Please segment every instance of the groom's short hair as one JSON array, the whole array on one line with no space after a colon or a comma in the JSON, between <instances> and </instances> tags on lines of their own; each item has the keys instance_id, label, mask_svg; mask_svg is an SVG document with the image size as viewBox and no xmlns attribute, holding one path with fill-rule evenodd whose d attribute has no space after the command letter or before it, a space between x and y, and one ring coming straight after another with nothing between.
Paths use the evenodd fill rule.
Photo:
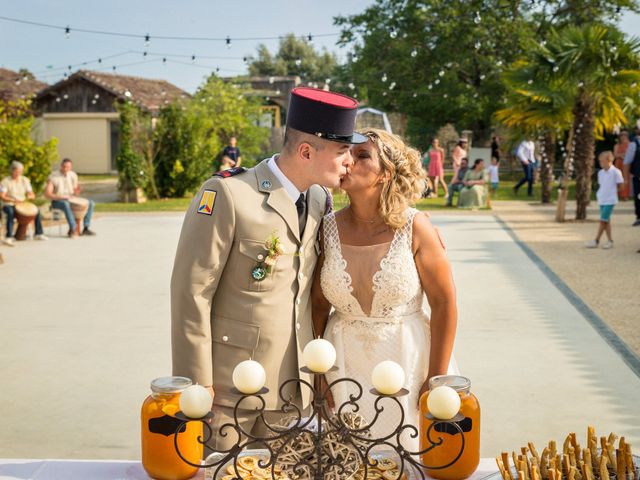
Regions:
<instances>
[{"instance_id":1,"label":"groom's short hair","mask_svg":"<svg viewBox=\"0 0 640 480\"><path fill-rule=\"evenodd\" d=\"M324 147L322 139L317 139L314 135L300 131L291 127L287 127L285 133L283 145L283 152L290 153L294 153L299 145L302 143L308 143L318 150L320 150Z\"/></svg>"}]
</instances>

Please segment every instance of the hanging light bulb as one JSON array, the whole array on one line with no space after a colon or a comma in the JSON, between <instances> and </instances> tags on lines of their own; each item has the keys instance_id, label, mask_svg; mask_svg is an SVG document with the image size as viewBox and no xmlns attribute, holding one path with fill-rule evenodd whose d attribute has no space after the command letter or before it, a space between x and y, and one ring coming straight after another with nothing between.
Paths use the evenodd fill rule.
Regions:
<instances>
[{"instance_id":1,"label":"hanging light bulb","mask_svg":"<svg viewBox=\"0 0 640 480\"><path fill-rule=\"evenodd\" d=\"M559 67L556 65L555 65L552 70L553 70L554 73L559 71Z\"/></svg>"},{"instance_id":2,"label":"hanging light bulb","mask_svg":"<svg viewBox=\"0 0 640 480\"><path fill-rule=\"evenodd\" d=\"M387 76L385 72L381 78L381 81L384 82L388 81L387 80Z\"/></svg>"},{"instance_id":3,"label":"hanging light bulb","mask_svg":"<svg viewBox=\"0 0 640 480\"><path fill-rule=\"evenodd\" d=\"M502 66L503 62L500 60L499 59L496 63L496 64L498 67Z\"/></svg>"},{"instance_id":4,"label":"hanging light bulb","mask_svg":"<svg viewBox=\"0 0 640 480\"><path fill-rule=\"evenodd\" d=\"M115 72L117 67L114 65L111 67L113 68L111 69Z\"/></svg>"},{"instance_id":5,"label":"hanging light bulb","mask_svg":"<svg viewBox=\"0 0 640 480\"><path fill-rule=\"evenodd\" d=\"M475 49L478 50L480 49L482 45L480 41L477 41L474 46L475 46Z\"/></svg>"},{"instance_id":6,"label":"hanging light bulb","mask_svg":"<svg viewBox=\"0 0 640 480\"><path fill-rule=\"evenodd\" d=\"M71 30L69 26L65 27L65 38L68 39L69 39L71 34Z\"/></svg>"},{"instance_id":7,"label":"hanging light bulb","mask_svg":"<svg viewBox=\"0 0 640 480\"><path fill-rule=\"evenodd\" d=\"M98 63L101 64L102 63L102 59L100 58L98 58Z\"/></svg>"},{"instance_id":8,"label":"hanging light bulb","mask_svg":"<svg viewBox=\"0 0 640 480\"><path fill-rule=\"evenodd\" d=\"M443 98L446 98L444 99L448 98L448 94L444 93L446 94L443 94Z\"/></svg>"},{"instance_id":9,"label":"hanging light bulb","mask_svg":"<svg viewBox=\"0 0 640 480\"><path fill-rule=\"evenodd\" d=\"M163 57L162 60L163 65L165 65L167 61L166 57Z\"/></svg>"},{"instance_id":10,"label":"hanging light bulb","mask_svg":"<svg viewBox=\"0 0 640 480\"><path fill-rule=\"evenodd\" d=\"M355 85L353 83L349 83L348 86L351 90L355 89Z\"/></svg>"},{"instance_id":11,"label":"hanging light bulb","mask_svg":"<svg viewBox=\"0 0 640 480\"><path fill-rule=\"evenodd\" d=\"M429 83L428 88L430 91L433 87L433 85L431 84L430 85Z\"/></svg>"},{"instance_id":12,"label":"hanging light bulb","mask_svg":"<svg viewBox=\"0 0 640 480\"><path fill-rule=\"evenodd\" d=\"M414 49L416 48L412 49L411 54L410 52L411 57L415 58L416 57L418 53L416 49Z\"/></svg>"},{"instance_id":13,"label":"hanging light bulb","mask_svg":"<svg viewBox=\"0 0 640 480\"><path fill-rule=\"evenodd\" d=\"M480 24L481 22L481 17L479 12L477 12L475 13L474 22L476 24Z\"/></svg>"},{"instance_id":14,"label":"hanging light bulb","mask_svg":"<svg viewBox=\"0 0 640 480\"><path fill-rule=\"evenodd\" d=\"M144 47L147 48L150 46L150 35L148 34L145 35L144 43Z\"/></svg>"},{"instance_id":15,"label":"hanging light bulb","mask_svg":"<svg viewBox=\"0 0 640 480\"><path fill-rule=\"evenodd\" d=\"M385 90L382 94L383 96L387 96L387 92Z\"/></svg>"},{"instance_id":16,"label":"hanging light bulb","mask_svg":"<svg viewBox=\"0 0 640 480\"><path fill-rule=\"evenodd\" d=\"M227 36L225 41L227 49L230 49L231 47L231 40L229 36Z\"/></svg>"},{"instance_id":17,"label":"hanging light bulb","mask_svg":"<svg viewBox=\"0 0 640 480\"><path fill-rule=\"evenodd\" d=\"M389 86L389 90L393 90L395 88L396 84L396 82L392 82Z\"/></svg>"},{"instance_id":18,"label":"hanging light bulb","mask_svg":"<svg viewBox=\"0 0 640 480\"><path fill-rule=\"evenodd\" d=\"M440 83L440 79L436 79L434 82L435 85L438 85Z\"/></svg>"},{"instance_id":19,"label":"hanging light bulb","mask_svg":"<svg viewBox=\"0 0 640 480\"><path fill-rule=\"evenodd\" d=\"M413 98L416 98L418 94L414 92L412 95Z\"/></svg>"},{"instance_id":20,"label":"hanging light bulb","mask_svg":"<svg viewBox=\"0 0 640 480\"><path fill-rule=\"evenodd\" d=\"M439 73L439 76L442 77L445 75L445 71L443 70L442 69Z\"/></svg>"},{"instance_id":21,"label":"hanging light bulb","mask_svg":"<svg viewBox=\"0 0 640 480\"><path fill-rule=\"evenodd\" d=\"M195 63L196 59L196 56L194 55L192 55L191 58L192 63Z\"/></svg>"},{"instance_id":22,"label":"hanging light bulb","mask_svg":"<svg viewBox=\"0 0 640 480\"><path fill-rule=\"evenodd\" d=\"M397 33L394 28L392 31L391 29L389 36L393 39L397 38Z\"/></svg>"},{"instance_id":23,"label":"hanging light bulb","mask_svg":"<svg viewBox=\"0 0 640 480\"><path fill-rule=\"evenodd\" d=\"M479 76L480 80L483 80L487 77L485 76L487 75L483 74Z\"/></svg>"},{"instance_id":24,"label":"hanging light bulb","mask_svg":"<svg viewBox=\"0 0 640 480\"><path fill-rule=\"evenodd\" d=\"M143 57L145 57L149 54L148 53L147 51L143 51Z\"/></svg>"}]
</instances>

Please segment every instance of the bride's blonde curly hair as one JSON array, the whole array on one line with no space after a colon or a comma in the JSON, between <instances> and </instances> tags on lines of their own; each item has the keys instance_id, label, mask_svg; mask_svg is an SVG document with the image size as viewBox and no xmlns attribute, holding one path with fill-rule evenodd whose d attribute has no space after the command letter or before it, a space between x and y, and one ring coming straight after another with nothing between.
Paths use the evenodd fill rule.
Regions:
<instances>
[{"instance_id":1,"label":"bride's blonde curly hair","mask_svg":"<svg viewBox=\"0 0 640 480\"><path fill-rule=\"evenodd\" d=\"M420 153L408 145L398 136L379 129L369 129L362 133L374 142L380 161L382 175L388 174L389 180L383 184L379 205L379 211L385 222L394 229L398 229L405 225L407 219L405 213L407 207L412 206L420 198L426 186L426 175L422 167Z\"/></svg>"}]
</instances>

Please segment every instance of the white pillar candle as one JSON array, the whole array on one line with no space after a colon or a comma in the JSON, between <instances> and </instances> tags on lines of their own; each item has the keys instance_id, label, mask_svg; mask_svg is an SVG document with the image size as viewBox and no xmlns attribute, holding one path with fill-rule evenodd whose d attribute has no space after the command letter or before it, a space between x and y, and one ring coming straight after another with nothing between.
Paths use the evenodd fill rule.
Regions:
<instances>
[{"instance_id":1,"label":"white pillar candle","mask_svg":"<svg viewBox=\"0 0 640 480\"><path fill-rule=\"evenodd\" d=\"M429 392L427 400L427 406L430 413L436 418L442 420L449 420L455 416L459 411L461 402L459 394L451 387L442 385L435 388Z\"/></svg>"},{"instance_id":2,"label":"white pillar candle","mask_svg":"<svg viewBox=\"0 0 640 480\"><path fill-rule=\"evenodd\" d=\"M201 418L210 412L212 404L212 398L208 390L202 386L198 385L192 385L187 388L181 393L179 401L180 409L184 415L190 418Z\"/></svg>"},{"instance_id":3,"label":"white pillar candle","mask_svg":"<svg viewBox=\"0 0 640 480\"><path fill-rule=\"evenodd\" d=\"M318 373L325 373L331 369L334 365L336 360L336 351L333 345L329 341L322 339L315 339L308 343L303 350L303 360L306 366L312 371Z\"/></svg>"},{"instance_id":4,"label":"white pillar candle","mask_svg":"<svg viewBox=\"0 0 640 480\"><path fill-rule=\"evenodd\" d=\"M372 373L372 383L375 389L380 393L386 395L392 395L397 393L404 386L405 380L405 373L402 367L397 363L389 360L378 363Z\"/></svg>"},{"instance_id":5,"label":"white pillar candle","mask_svg":"<svg viewBox=\"0 0 640 480\"><path fill-rule=\"evenodd\" d=\"M238 364L233 371L232 378L234 386L241 392L245 394L254 394L262 389L266 381L266 372L260 363L252 360L247 360Z\"/></svg>"}]
</instances>

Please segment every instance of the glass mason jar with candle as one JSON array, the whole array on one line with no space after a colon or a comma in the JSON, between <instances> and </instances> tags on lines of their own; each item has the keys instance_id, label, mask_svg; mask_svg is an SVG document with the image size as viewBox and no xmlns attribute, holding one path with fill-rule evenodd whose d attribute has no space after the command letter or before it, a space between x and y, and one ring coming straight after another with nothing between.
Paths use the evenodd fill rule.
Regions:
<instances>
[{"instance_id":1,"label":"glass mason jar with candle","mask_svg":"<svg viewBox=\"0 0 640 480\"><path fill-rule=\"evenodd\" d=\"M191 380L185 377L160 377L151 382L151 395L146 398L141 408L141 441L142 463L144 468L149 476L158 480L185 480L191 478L197 473L198 469L184 462L177 454L174 443L174 434L180 422L174 415L180 410L179 401L181 392L192 384ZM183 426L178 436L178 444L181 454L189 461L196 464L201 461L203 453L203 446L197 439L203 435L202 424L198 421L192 421Z\"/></svg>"},{"instance_id":2,"label":"glass mason jar with candle","mask_svg":"<svg viewBox=\"0 0 640 480\"><path fill-rule=\"evenodd\" d=\"M456 375L439 375L431 378L429 382L430 390L443 385L453 388L459 395L461 401L460 412L465 418L457 422L464 434L464 450L460 458L452 465L443 469L431 469L427 470L428 475L433 478L443 480L457 480L464 479L472 475L477 468L480 460L480 407L477 399L470 390L471 383L468 378ZM453 461L460 451L462 438L456 427L445 424L435 425L430 434L431 438L434 442L442 437L443 443L421 456L421 462L428 466L436 466L445 465ZM426 438L426 432L430 425L436 421L426 418L429 413L427 402L429 392L425 392L420 399L420 451L431 445Z\"/></svg>"}]
</instances>

